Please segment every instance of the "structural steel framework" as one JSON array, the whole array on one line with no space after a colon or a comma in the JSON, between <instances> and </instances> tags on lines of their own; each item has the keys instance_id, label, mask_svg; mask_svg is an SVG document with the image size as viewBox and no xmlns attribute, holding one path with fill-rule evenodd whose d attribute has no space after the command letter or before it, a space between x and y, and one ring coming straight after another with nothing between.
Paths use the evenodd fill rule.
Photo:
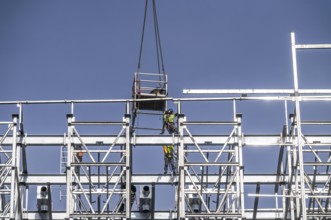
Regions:
<instances>
[{"instance_id":1,"label":"structural steel framework","mask_svg":"<svg viewBox=\"0 0 331 220\"><path fill-rule=\"evenodd\" d=\"M301 121L300 101L322 101L331 102L331 90L300 90L298 84L296 50L331 48L331 44L310 44L306 45L296 44L294 33L291 33L294 85L294 89L248 90L183 90L187 94L220 94L220 97L202 98L167 98L145 99L140 101L163 100L177 104L178 120L178 134L168 135L140 135L132 133L130 108L139 100L82 100L60 101L23 101L1 102L0 105L18 105L18 114L13 114L12 120L0 122L4 132L0 139L0 219L7 219L293 219L330 219L331 213L331 134L303 134L303 126L331 126L331 121ZM245 116L236 112L236 104L238 100L280 101L285 103L285 115L289 115L290 125L286 123L280 133L275 135L245 135L242 130L242 120ZM71 104L73 110L67 116L67 131L65 135L49 135L25 134L23 127L23 105ZM177 152L176 175L163 175L155 174L141 175L132 173L132 147L169 145L173 143ZM175 189L176 209L169 211L154 209L154 203L150 213L131 210L133 184L137 186L145 184L154 185L172 185ZM27 146L43 147L62 146L63 173L41 175L28 173L26 150ZM210 101L216 102L229 101L233 102L233 121L190 121L181 110L185 102ZM243 146L273 146L279 149L277 170L271 174L244 174ZM126 105L123 118L117 121L76 121L73 108L76 103L115 103ZM28 207L30 195L29 186L47 184L49 194L48 209L45 213ZM66 186L66 210L52 210L50 186ZM84 135L80 133L81 127L92 129L96 126L116 126L120 130L117 134L103 135ZM216 126L229 128L231 132L213 135L193 135L191 128L201 125L209 127ZM260 197L269 197L275 200L274 207L266 209L258 208ZM274 194L260 194L261 185L274 185ZM255 200L253 209L245 208L245 201L249 196ZM256 190L255 194L245 192L245 186L253 186ZM287 113L289 101L296 106L291 114Z\"/></svg>"}]
</instances>

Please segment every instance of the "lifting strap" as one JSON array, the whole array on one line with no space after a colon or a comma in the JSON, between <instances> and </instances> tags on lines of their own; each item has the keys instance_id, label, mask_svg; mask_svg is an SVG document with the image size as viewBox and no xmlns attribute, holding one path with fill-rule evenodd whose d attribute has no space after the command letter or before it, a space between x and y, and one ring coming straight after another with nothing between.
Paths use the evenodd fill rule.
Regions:
<instances>
[{"instance_id":1,"label":"lifting strap","mask_svg":"<svg viewBox=\"0 0 331 220\"><path fill-rule=\"evenodd\" d=\"M157 98L159 92L162 96L167 95L167 78L164 65L162 50L161 46L160 33L158 23L157 13L155 0L146 0L145 5L141 38L139 54L138 61L138 68L137 73L135 76L134 85L133 96L136 100L137 97L142 99L150 97L147 95L154 94ZM154 78L153 80L138 79L138 75L140 75L144 41L148 10L152 10L154 31L155 43L156 47L157 69L157 74L141 74L145 76L150 75L156 75L160 79L154 81L154 83L159 84L155 88L147 86L144 91L140 91L140 86L145 87L139 83L144 82L153 83ZM166 106L166 101L162 100L158 101L134 102L132 110L132 125L131 134L136 130L134 129L153 130L162 130L158 128L154 128L136 127L135 125L136 119L139 120L139 118L137 118L138 114L141 114L140 110L162 111L162 114ZM145 92L150 89L152 89L151 91ZM144 114L152 114L147 112ZM138 85L139 89L136 89ZM151 9L147 8L150 6Z\"/></svg>"},{"instance_id":2,"label":"lifting strap","mask_svg":"<svg viewBox=\"0 0 331 220\"><path fill-rule=\"evenodd\" d=\"M158 74L163 74L164 77L166 77L165 69L164 64L162 52L161 42L160 37L157 14L155 0L151 0L152 2L153 17L154 27L155 40L156 46L157 62L158 70ZM150 0L146 0L145 5L144 15L142 32L141 39L139 55L138 62L138 68L137 72L139 73L141 68L141 60L143 47L145 30L146 22L148 7L148 1ZM162 67L162 71L161 73L161 69Z\"/></svg>"}]
</instances>

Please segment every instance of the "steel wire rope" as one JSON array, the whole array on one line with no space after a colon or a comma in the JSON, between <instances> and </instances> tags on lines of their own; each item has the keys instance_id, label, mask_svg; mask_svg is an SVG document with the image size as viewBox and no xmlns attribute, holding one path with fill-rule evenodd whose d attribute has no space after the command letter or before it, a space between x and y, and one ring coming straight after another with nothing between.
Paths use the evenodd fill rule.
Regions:
<instances>
[{"instance_id":1,"label":"steel wire rope","mask_svg":"<svg viewBox=\"0 0 331 220\"><path fill-rule=\"evenodd\" d=\"M163 57L162 50L160 36L158 22L155 0L152 0L153 19L154 25L154 30L156 49L157 62L158 74L162 75L161 74L161 67L162 69L162 73L165 80L166 77ZM143 49L145 33L146 22L147 18L148 4L148 0L145 1L145 6L143 24L141 38L139 54L138 63L138 71L137 71L139 74L141 67L141 61ZM161 76L159 76L159 80L161 81ZM164 86L165 85L161 86L164 87Z\"/></svg>"},{"instance_id":2,"label":"steel wire rope","mask_svg":"<svg viewBox=\"0 0 331 220\"><path fill-rule=\"evenodd\" d=\"M157 46L157 50L158 66L159 74L161 73L160 68L159 62L161 61L162 68L162 72L165 80L166 76L165 75L165 70L163 56L161 44L160 33L158 24L158 20L156 8L155 0L153 0L153 6L154 22L155 34Z\"/></svg>"},{"instance_id":3,"label":"steel wire rope","mask_svg":"<svg viewBox=\"0 0 331 220\"><path fill-rule=\"evenodd\" d=\"M152 0L153 12L154 31L155 38L156 52L157 64L158 70L158 74L161 74L160 69L160 57L159 52L160 54L159 48L159 44L157 30L157 20L155 16L156 16L155 3L155 2L156 1ZM161 78L159 75L159 79L161 82Z\"/></svg>"},{"instance_id":4,"label":"steel wire rope","mask_svg":"<svg viewBox=\"0 0 331 220\"><path fill-rule=\"evenodd\" d=\"M134 85L136 85L136 80L138 80L139 72L140 74L141 63L142 51L143 47L144 37L146 22L147 13L148 5L148 0L145 1L145 6L144 15L142 31L141 35L140 50L139 49L138 63L137 76L136 76L134 81ZM133 117L132 121L133 131L135 126L134 126L136 119L137 115L137 111L136 107L134 107L133 112ZM135 93L134 97L136 100L136 90L133 92ZM134 103L133 107L135 105ZM138 119L139 121L139 118Z\"/></svg>"},{"instance_id":5,"label":"steel wire rope","mask_svg":"<svg viewBox=\"0 0 331 220\"><path fill-rule=\"evenodd\" d=\"M166 86L166 76L163 58L160 36L158 22L157 13L155 0L152 0L153 19L154 25L154 33L156 49L157 66L159 78L159 85L160 89L164 90ZM148 0L146 0L145 3L144 15L143 22L140 45L138 61L138 68L137 72L139 75L141 68L141 62L144 43L146 24L148 9ZM139 123L139 114L137 118L137 123ZM135 114L137 114L137 110L135 110ZM161 73L163 76L163 81L161 75ZM135 116L133 120L134 122L135 120ZM161 67L162 69L162 74L161 71Z\"/></svg>"},{"instance_id":6,"label":"steel wire rope","mask_svg":"<svg viewBox=\"0 0 331 220\"><path fill-rule=\"evenodd\" d=\"M141 63L141 59L143 46L144 38L145 28L146 22L147 12L148 4L148 0L146 0L145 5L144 17L143 21L143 25L141 37L140 49L139 53L138 64L138 72L137 70L138 74L140 71Z\"/></svg>"}]
</instances>

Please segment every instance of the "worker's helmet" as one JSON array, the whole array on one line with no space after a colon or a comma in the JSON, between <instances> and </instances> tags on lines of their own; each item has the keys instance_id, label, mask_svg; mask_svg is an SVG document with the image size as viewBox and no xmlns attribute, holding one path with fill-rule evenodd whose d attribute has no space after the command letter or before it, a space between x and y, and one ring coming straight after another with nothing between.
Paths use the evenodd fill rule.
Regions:
<instances>
[{"instance_id":1,"label":"worker's helmet","mask_svg":"<svg viewBox=\"0 0 331 220\"><path fill-rule=\"evenodd\" d=\"M169 108L168 111L169 113L173 113L173 109Z\"/></svg>"}]
</instances>

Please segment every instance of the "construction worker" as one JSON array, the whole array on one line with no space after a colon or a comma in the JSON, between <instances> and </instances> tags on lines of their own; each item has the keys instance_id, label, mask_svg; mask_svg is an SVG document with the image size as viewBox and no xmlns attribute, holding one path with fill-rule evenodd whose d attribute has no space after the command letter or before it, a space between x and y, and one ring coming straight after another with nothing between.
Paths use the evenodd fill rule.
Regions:
<instances>
[{"instance_id":1,"label":"construction worker","mask_svg":"<svg viewBox=\"0 0 331 220\"><path fill-rule=\"evenodd\" d=\"M166 110L163 116L163 123L162 130L160 134L162 134L164 133L164 129L166 128L169 134L177 133L177 130L175 126L175 118L177 115L178 114L174 114L172 109L171 108L167 110Z\"/></svg>"},{"instance_id":2,"label":"construction worker","mask_svg":"<svg viewBox=\"0 0 331 220\"><path fill-rule=\"evenodd\" d=\"M79 163L81 163L83 160L84 153L81 145L77 145L79 146L74 146L75 151L76 150L81 150L77 152L76 153L77 160L75 160ZM77 174L79 174L80 168L80 166L75 166L75 170Z\"/></svg>"},{"instance_id":3,"label":"construction worker","mask_svg":"<svg viewBox=\"0 0 331 220\"><path fill-rule=\"evenodd\" d=\"M131 184L131 208L136 198L136 189L135 185ZM124 199L120 206L119 211L119 212L123 212L125 209L125 199ZM126 185L124 182L121 186L121 189L126 189Z\"/></svg>"},{"instance_id":4,"label":"construction worker","mask_svg":"<svg viewBox=\"0 0 331 220\"><path fill-rule=\"evenodd\" d=\"M165 145L163 146L164 158L164 174L167 174L168 168L170 162L171 169L174 176L176 173L174 161L174 146L172 145Z\"/></svg>"},{"instance_id":5,"label":"construction worker","mask_svg":"<svg viewBox=\"0 0 331 220\"><path fill-rule=\"evenodd\" d=\"M78 162L82 162L84 154L84 153L81 146L77 149L81 151L77 152L76 157L77 155L78 161Z\"/></svg>"}]
</instances>

